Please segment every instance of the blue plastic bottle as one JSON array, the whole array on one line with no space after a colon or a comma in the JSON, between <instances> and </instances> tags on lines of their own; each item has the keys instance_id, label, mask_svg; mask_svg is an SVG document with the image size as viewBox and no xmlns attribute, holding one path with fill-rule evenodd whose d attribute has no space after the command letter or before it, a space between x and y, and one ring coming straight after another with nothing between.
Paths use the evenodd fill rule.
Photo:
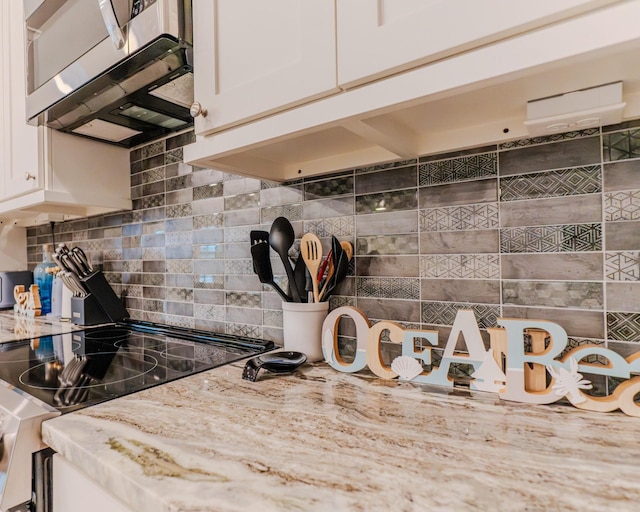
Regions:
<instances>
[{"instance_id":1,"label":"blue plastic bottle","mask_svg":"<svg viewBox=\"0 0 640 512\"><path fill-rule=\"evenodd\" d=\"M35 267L34 272L34 283L38 285L41 305L41 316L51 312L51 297L54 274L46 271L47 268L51 268L56 266L51 257L52 251L52 244L43 244L42 249L42 262Z\"/></svg>"}]
</instances>

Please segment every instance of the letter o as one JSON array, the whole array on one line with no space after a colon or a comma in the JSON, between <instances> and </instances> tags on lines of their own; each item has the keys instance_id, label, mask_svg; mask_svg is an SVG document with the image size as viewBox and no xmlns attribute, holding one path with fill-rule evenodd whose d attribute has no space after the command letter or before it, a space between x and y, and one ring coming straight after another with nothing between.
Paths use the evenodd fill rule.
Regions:
<instances>
[{"instance_id":1,"label":"letter o","mask_svg":"<svg viewBox=\"0 0 640 512\"><path fill-rule=\"evenodd\" d=\"M323 354L327 363L333 368L339 371L349 373L360 371L366 367L366 356L367 338L370 326L369 320L361 310L351 306L343 306L334 310L325 318L322 328L322 346ZM355 324L357 345L355 358L351 363L345 362L339 354L338 345L338 322L342 316L347 316L351 318Z\"/></svg>"}]
</instances>

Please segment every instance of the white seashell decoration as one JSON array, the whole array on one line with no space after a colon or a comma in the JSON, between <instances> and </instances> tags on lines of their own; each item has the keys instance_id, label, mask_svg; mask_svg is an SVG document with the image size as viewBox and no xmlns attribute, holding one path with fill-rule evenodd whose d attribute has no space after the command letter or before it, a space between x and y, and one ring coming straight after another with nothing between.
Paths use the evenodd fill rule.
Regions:
<instances>
[{"instance_id":1,"label":"white seashell decoration","mask_svg":"<svg viewBox=\"0 0 640 512\"><path fill-rule=\"evenodd\" d=\"M394 359L391 364L391 369L396 373L397 373L401 380L411 380L422 373L423 371L422 365L415 359L409 356L399 356Z\"/></svg>"}]
</instances>

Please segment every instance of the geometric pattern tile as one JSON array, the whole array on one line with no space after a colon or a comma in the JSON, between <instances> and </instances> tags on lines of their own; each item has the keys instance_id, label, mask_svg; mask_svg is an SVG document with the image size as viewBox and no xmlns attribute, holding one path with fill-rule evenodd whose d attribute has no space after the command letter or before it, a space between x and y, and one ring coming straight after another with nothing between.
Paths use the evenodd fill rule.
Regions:
<instances>
[{"instance_id":1,"label":"geometric pattern tile","mask_svg":"<svg viewBox=\"0 0 640 512\"><path fill-rule=\"evenodd\" d=\"M604 194L604 201L605 221L636 220L640 219L640 190L629 190Z\"/></svg>"},{"instance_id":2,"label":"geometric pattern tile","mask_svg":"<svg viewBox=\"0 0 640 512\"><path fill-rule=\"evenodd\" d=\"M595 166L582 167L505 177L500 179L501 200L505 201L574 195L596 193L601 191L601 170L599 165Z\"/></svg>"},{"instance_id":3,"label":"geometric pattern tile","mask_svg":"<svg viewBox=\"0 0 640 512\"><path fill-rule=\"evenodd\" d=\"M618 132L603 134L602 138L603 150L603 156L605 161L614 161L640 157L640 128Z\"/></svg>"},{"instance_id":4,"label":"geometric pattern tile","mask_svg":"<svg viewBox=\"0 0 640 512\"><path fill-rule=\"evenodd\" d=\"M334 236L338 238L347 237L353 237L355 230L354 216L343 216L339 217L333 217L321 219L308 220L304 221L304 231L316 234L318 237L323 238Z\"/></svg>"},{"instance_id":5,"label":"geometric pattern tile","mask_svg":"<svg viewBox=\"0 0 640 512\"><path fill-rule=\"evenodd\" d=\"M365 277L360 277L356 279L356 292L359 297L372 297L398 299L412 299L419 300L420 296L420 284L418 279L412 278L387 278Z\"/></svg>"},{"instance_id":6,"label":"geometric pattern tile","mask_svg":"<svg viewBox=\"0 0 640 512\"><path fill-rule=\"evenodd\" d=\"M240 274L249 275L254 273L253 266L253 261L249 259L225 259L224 262L224 271L226 275L233 274Z\"/></svg>"},{"instance_id":7,"label":"geometric pattern tile","mask_svg":"<svg viewBox=\"0 0 640 512\"><path fill-rule=\"evenodd\" d=\"M409 234L407 235L384 235L378 236L358 237L356 241L356 255L378 255L401 254L418 254L419 247L418 234Z\"/></svg>"},{"instance_id":8,"label":"geometric pattern tile","mask_svg":"<svg viewBox=\"0 0 640 512\"><path fill-rule=\"evenodd\" d=\"M259 206L260 202L260 195L257 193L249 193L245 194L239 194L228 196L224 198L224 207L225 211L230 211L251 208Z\"/></svg>"},{"instance_id":9,"label":"geometric pattern tile","mask_svg":"<svg viewBox=\"0 0 640 512\"><path fill-rule=\"evenodd\" d=\"M304 189L305 199L312 199L322 197L327 197L354 193L354 176L343 176L324 180L306 183L304 185Z\"/></svg>"},{"instance_id":10,"label":"geometric pattern tile","mask_svg":"<svg viewBox=\"0 0 640 512\"><path fill-rule=\"evenodd\" d=\"M448 183L485 177L497 176L497 152L486 153L423 163L419 165L419 185L421 186Z\"/></svg>"},{"instance_id":11,"label":"geometric pattern tile","mask_svg":"<svg viewBox=\"0 0 640 512\"><path fill-rule=\"evenodd\" d=\"M498 254L460 254L456 255L442 254L437 254L433 255L424 255L420 257L420 278L463 279L500 279L500 262Z\"/></svg>"},{"instance_id":12,"label":"geometric pattern tile","mask_svg":"<svg viewBox=\"0 0 640 512\"><path fill-rule=\"evenodd\" d=\"M602 225L598 224L581 224L508 228L500 229L500 239L501 253L528 253L557 252L574 252L597 251L602 250Z\"/></svg>"},{"instance_id":13,"label":"geometric pattern tile","mask_svg":"<svg viewBox=\"0 0 640 512\"><path fill-rule=\"evenodd\" d=\"M355 173L357 174L381 170L387 170L400 167L404 167L417 164L417 159L409 159L407 160L401 160L389 162L381 164L377 164L372 166L368 166L355 169Z\"/></svg>"},{"instance_id":14,"label":"geometric pattern tile","mask_svg":"<svg viewBox=\"0 0 640 512\"><path fill-rule=\"evenodd\" d=\"M499 227L499 220L497 203L478 204L447 207L431 208L419 211L420 227L421 231L442 231L465 230L494 229Z\"/></svg>"},{"instance_id":15,"label":"geometric pattern tile","mask_svg":"<svg viewBox=\"0 0 640 512\"><path fill-rule=\"evenodd\" d=\"M640 281L640 252L636 251L622 251L620 252L609 252L605 253L605 276L608 281Z\"/></svg>"},{"instance_id":16,"label":"geometric pattern tile","mask_svg":"<svg viewBox=\"0 0 640 512\"><path fill-rule=\"evenodd\" d=\"M500 315L500 310L499 306L491 306L479 304L464 303L430 302L422 302L421 314L422 324L452 325L455 319L458 310L463 309L473 309L479 328L496 327L497 323L497 319Z\"/></svg>"},{"instance_id":17,"label":"geometric pattern tile","mask_svg":"<svg viewBox=\"0 0 640 512\"><path fill-rule=\"evenodd\" d=\"M303 216L303 209L302 204L295 204L291 205L286 205L266 207L261 208L261 222L264 223L272 222L279 217L284 217L292 221L302 220Z\"/></svg>"},{"instance_id":18,"label":"geometric pattern tile","mask_svg":"<svg viewBox=\"0 0 640 512\"><path fill-rule=\"evenodd\" d=\"M257 325L251 325L230 323L226 323L226 334L254 338L262 339L262 327Z\"/></svg>"},{"instance_id":19,"label":"geometric pattern tile","mask_svg":"<svg viewBox=\"0 0 640 512\"><path fill-rule=\"evenodd\" d=\"M208 213L210 214L199 215L193 217L193 229L197 230L213 228L219 228L223 227L224 217L224 213Z\"/></svg>"},{"instance_id":20,"label":"geometric pattern tile","mask_svg":"<svg viewBox=\"0 0 640 512\"><path fill-rule=\"evenodd\" d=\"M222 197L223 193L223 187L221 183L214 184L198 186L193 188L193 201L198 200L210 198L215 197Z\"/></svg>"},{"instance_id":21,"label":"geometric pattern tile","mask_svg":"<svg viewBox=\"0 0 640 512\"><path fill-rule=\"evenodd\" d=\"M597 310L603 310L603 284L598 282L542 281L509 281L503 280L502 287L503 304L565 308L575 308Z\"/></svg>"},{"instance_id":22,"label":"geometric pattern tile","mask_svg":"<svg viewBox=\"0 0 640 512\"><path fill-rule=\"evenodd\" d=\"M498 144L498 149L500 150L524 147L546 143L567 140L596 135L600 133L600 128L590 128L584 130L568 132L550 135L535 137L510 141Z\"/></svg>"},{"instance_id":23,"label":"geometric pattern tile","mask_svg":"<svg viewBox=\"0 0 640 512\"><path fill-rule=\"evenodd\" d=\"M625 313L609 312L607 315L607 339L620 341L635 342L640 342L640 313Z\"/></svg>"},{"instance_id":24,"label":"geometric pattern tile","mask_svg":"<svg viewBox=\"0 0 640 512\"><path fill-rule=\"evenodd\" d=\"M251 308L261 307L261 294L256 292L241 292L227 291L225 295L226 299L226 305L241 307L253 307Z\"/></svg>"}]
</instances>

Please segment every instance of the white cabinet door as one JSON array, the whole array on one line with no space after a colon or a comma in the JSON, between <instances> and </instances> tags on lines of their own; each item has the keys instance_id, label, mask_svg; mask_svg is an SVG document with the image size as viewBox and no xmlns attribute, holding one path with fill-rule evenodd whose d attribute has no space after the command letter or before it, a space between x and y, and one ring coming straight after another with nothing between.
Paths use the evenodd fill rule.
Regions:
<instances>
[{"instance_id":1,"label":"white cabinet door","mask_svg":"<svg viewBox=\"0 0 640 512\"><path fill-rule=\"evenodd\" d=\"M2 41L2 64L5 70L3 74L2 93L0 99L3 111L0 121L3 125L3 140L2 171L4 183L3 191L0 196L5 199L42 188L44 179L41 170L41 153L38 148L38 128L26 124L25 101L25 76L22 1L2 2L2 23L1 27Z\"/></svg>"},{"instance_id":2,"label":"white cabinet door","mask_svg":"<svg viewBox=\"0 0 640 512\"><path fill-rule=\"evenodd\" d=\"M351 86L400 71L493 41L614 2L610 0L492 0L488 1L470 0L337 0L338 82L341 86Z\"/></svg>"},{"instance_id":3,"label":"white cabinet door","mask_svg":"<svg viewBox=\"0 0 640 512\"><path fill-rule=\"evenodd\" d=\"M195 128L196 134L200 135L262 116L336 91L335 12L335 0L193 0L194 24L194 51L195 99L207 112L206 117L196 117Z\"/></svg>"},{"instance_id":4,"label":"white cabinet door","mask_svg":"<svg viewBox=\"0 0 640 512\"><path fill-rule=\"evenodd\" d=\"M54 454L53 459L53 512L85 512L89 510L93 512L132 512L132 509L116 497L107 491L78 468L58 454Z\"/></svg>"}]
</instances>

